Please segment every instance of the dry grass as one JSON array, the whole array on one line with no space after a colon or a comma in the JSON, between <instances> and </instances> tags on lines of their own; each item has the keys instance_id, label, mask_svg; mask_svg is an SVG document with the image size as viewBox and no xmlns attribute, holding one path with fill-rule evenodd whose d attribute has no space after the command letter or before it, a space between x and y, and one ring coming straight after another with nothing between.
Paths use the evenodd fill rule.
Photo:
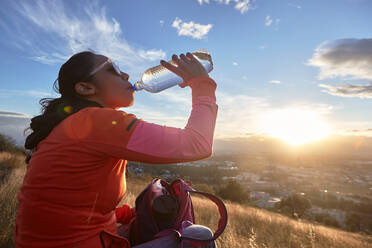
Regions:
<instances>
[{"instance_id":1,"label":"dry grass","mask_svg":"<svg viewBox=\"0 0 372 248\"><path fill-rule=\"evenodd\" d=\"M238 204L228 203L226 204L229 215L229 223L224 233L217 242L222 247L251 247L308 247L312 248L345 247L371 247L372 243L372 237L343 231L305 222L293 220L284 216L259 209L248 207L244 207ZM202 224L212 227L217 227L217 217L210 213L217 213L217 209L210 203L203 199L198 199L194 198L195 211L198 215L198 219Z\"/></svg>"},{"instance_id":2,"label":"dry grass","mask_svg":"<svg viewBox=\"0 0 372 248\"><path fill-rule=\"evenodd\" d=\"M23 180L24 175L26 170L26 166L21 166L24 162L24 156L18 155L12 155L1 153L0 156L0 160L1 166L7 166L7 168L14 166L14 168L10 170L4 170L10 174L6 176L3 183L0 186L0 247L14 247L14 232L15 220L17 209L17 194L20 186ZM4 169L4 167L0 168L0 169Z\"/></svg>"},{"instance_id":3,"label":"dry grass","mask_svg":"<svg viewBox=\"0 0 372 248\"><path fill-rule=\"evenodd\" d=\"M22 167L24 163L25 157L25 155L17 153L4 152L0 152L0 162L2 165L3 166L9 167L11 166L18 167ZM12 161L14 162L7 165L6 161Z\"/></svg>"},{"instance_id":4,"label":"dry grass","mask_svg":"<svg viewBox=\"0 0 372 248\"><path fill-rule=\"evenodd\" d=\"M367 247L372 247L372 236L362 235L343 231L306 222L294 220L284 216L263 210L227 202L226 205L229 216L228 224L224 232L217 241L218 247L251 248L267 248L276 248L280 247L287 248L322 248ZM195 208L196 222L209 227L215 230L218 224L219 216L217 208L211 201L197 197L193 197L193 203ZM127 191L127 195L121 202L134 206L135 197L144 189L147 184L140 180L136 179L128 180Z\"/></svg>"},{"instance_id":5,"label":"dry grass","mask_svg":"<svg viewBox=\"0 0 372 248\"><path fill-rule=\"evenodd\" d=\"M275 248L279 247L288 248L299 248L358 247L362 248L372 247L372 236L362 235L343 231L309 223L295 220L277 214L254 208L241 206L242 205L231 203L226 203L229 215L229 220L225 231L217 241L218 247L251 248ZM25 172L25 166L13 169L10 176L0 187L0 247L14 247L13 235L17 205L17 201L16 197ZM205 199L194 197L193 198L197 223L205 225L212 229L216 229L219 216L216 206L211 202ZM127 183L127 193L120 205L124 203L134 206L136 196L144 189L148 182L134 178L130 178ZM0 159L7 160L4 154Z\"/></svg>"}]
</instances>

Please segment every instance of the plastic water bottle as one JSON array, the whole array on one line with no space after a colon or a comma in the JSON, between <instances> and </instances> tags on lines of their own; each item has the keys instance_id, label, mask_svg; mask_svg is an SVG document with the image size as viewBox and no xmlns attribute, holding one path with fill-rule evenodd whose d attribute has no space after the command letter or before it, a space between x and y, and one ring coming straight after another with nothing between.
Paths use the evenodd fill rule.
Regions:
<instances>
[{"instance_id":1,"label":"plastic water bottle","mask_svg":"<svg viewBox=\"0 0 372 248\"><path fill-rule=\"evenodd\" d=\"M157 93L161 91L181 83L183 82L183 79L174 73L170 71L161 65L147 69L142 75L140 80L133 85L133 90L138 91L144 89L149 92L153 93ZM211 57L209 53L206 49L199 49L192 53L197 60L201 63L208 73L213 70L213 63ZM168 62L176 66L172 60Z\"/></svg>"}]
</instances>

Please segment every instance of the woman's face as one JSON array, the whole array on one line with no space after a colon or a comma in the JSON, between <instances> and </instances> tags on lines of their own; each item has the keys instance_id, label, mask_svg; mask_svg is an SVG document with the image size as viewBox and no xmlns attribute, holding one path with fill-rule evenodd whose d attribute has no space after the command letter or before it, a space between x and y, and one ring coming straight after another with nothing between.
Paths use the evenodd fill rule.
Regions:
<instances>
[{"instance_id":1,"label":"woman's face","mask_svg":"<svg viewBox=\"0 0 372 248\"><path fill-rule=\"evenodd\" d=\"M95 88L95 93L94 97L96 101L97 101L105 107L115 108L114 109L122 107L128 107L134 104L134 96L135 92L132 88L132 84L128 81L130 76L122 71L120 76L116 73L112 63L106 63L103 68L97 71L93 76L93 81ZM95 65L93 70L107 61L108 59L107 57L100 55L96 55L95 61Z\"/></svg>"}]
</instances>

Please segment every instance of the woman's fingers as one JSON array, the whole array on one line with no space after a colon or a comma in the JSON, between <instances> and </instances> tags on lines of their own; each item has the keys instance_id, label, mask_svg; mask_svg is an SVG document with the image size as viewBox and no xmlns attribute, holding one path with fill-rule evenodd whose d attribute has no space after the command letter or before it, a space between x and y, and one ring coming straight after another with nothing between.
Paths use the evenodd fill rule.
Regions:
<instances>
[{"instance_id":1,"label":"woman's fingers","mask_svg":"<svg viewBox=\"0 0 372 248\"><path fill-rule=\"evenodd\" d=\"M171 64L163 60L161 60L160 63L162 66L178 75L182 74L182 70L178 68L178 67ZM177 65L177 62L176 63Z\"/></svg>"},{"instance_id":2,"label":"woman's fingers","mask_svg":"<svg viewBox=\"0 0 372 248\"><path fill-rule=\"evenodd\" d=\"M163 60L160 61L161 65L179 76L183 79L184 83L180 84L180 87L184 87L188 85L188 81L193 78L195 77L202 76L208 76L208 74L202 64L189 52L185 54L180 54L179 58L175 53L172 57L172 61L169 63Z\"/></svg>"},{"instance_id":3,"label":"woman's fingers","mask_svg":"<svg viewBox=\"0 0 372 248\"><path fill-rule=\"evenodd\" d=\"M190 84L186 82L182 82L184 83L179 84L179 87L184 88Z\"/></svg>"},{"instance_id":4,"label":"woman's fingers","mask_svg":"<svg viewBox=\"0 0 372 248\"><path fill-rule=\"evenodd\" d=\"M190 59L188 58L183 54L181 54L180 57L183 62L187 64L191 63L190 62Z\"/></svg>"},{"instance_id":5,"label":"woman's fingers","mask_svg":"<svg viewBox=\"0 0 372 248\"><path fill-rule=\"evenodd\" d=\"M199 62L201 61L198 61L194 55L190 53L188 53L185 55L189 58L190 62L191 63L196 66L204 69L203 65Z\"/></svg>"},{"instance_id":6,"label":"woman's fingers","mask_svg":"<svg viewBox=\"0 0 372 248\"><path fill-rule=\"evenodd\" d=\"M179 68L184 70L187 71L188 71L188 68L189 62L185 55L183 54L182 53L179 57L181 58L177 60L177 64Z\"/></svg>"},{"instance_id":7,"label":"woman's fingers","mask_svg":"<svg viewBox=\"0 0 372 248\"><path fill-rule=\"evenodd\" d=\"M199 64L199 61L189 52L185 55L191 60L189 61L198 62Z\"/></svg>"},{"instance_id":8,"label":"woman's fingers","mask_svg":"<svg viewBox=\"0 0 372 248\"><path fill-rule=\"evenodd\" d=\"M172 59L178 66L179 60L178 56L174 54L173 56L172 54Z\"/></svg>"}]
</instances>

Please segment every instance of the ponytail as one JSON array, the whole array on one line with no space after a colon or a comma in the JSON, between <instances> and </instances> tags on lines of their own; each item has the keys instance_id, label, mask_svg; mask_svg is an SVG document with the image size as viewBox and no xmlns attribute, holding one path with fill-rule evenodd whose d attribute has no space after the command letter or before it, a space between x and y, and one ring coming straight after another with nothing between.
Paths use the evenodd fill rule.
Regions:
<instances>
[{"instance_id":1,"label":"ponytail","mask_svg":"<svg viewBox=\"0 0 372 248\"><path fill-rule=\"evenodd\" d=\"M104 107L96 102L84 99L77 95L74 90L74 85L85 78L93 68L94 63L93 61L95 54L91 52L83 52L74 55L64 64L62 66L59 72L58 80L55 81L53 88L63 95L59 98L44 98L39 101L42 107L42 114L31 119L30 127L25 130L26 131L30 129L33 130L31 134L27 136L25 143L25 148L34 151L39 143L48 136L55 126L72 114L77 112L82 109L88 107ZM31 155L27 155L26 161L27 165L31 159ZM91 81L90 77L84 81ZM56 82L60 85L56 88Z\"/></svg>"}]
</instances>

